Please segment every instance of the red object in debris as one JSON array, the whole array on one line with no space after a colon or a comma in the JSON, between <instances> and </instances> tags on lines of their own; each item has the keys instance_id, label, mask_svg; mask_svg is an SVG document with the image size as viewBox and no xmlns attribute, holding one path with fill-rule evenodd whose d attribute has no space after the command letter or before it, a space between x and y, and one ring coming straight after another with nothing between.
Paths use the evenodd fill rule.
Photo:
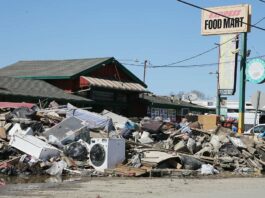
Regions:
<instances>
[{"instance_id":1,"label":"red object in debris","mask_svg":"<svg viewBox=\"0 0 265 198\"><path fill-rule=\"evenodd\" d=\"M8 168L12 167L12 165L6 162L2 162L1 164L0 162L0 169Z\"/></svg>"},{"instance_id":2,"label":"red object in debris","mask_svg":"<svg viewBox=\"0 0 265 198\"><path fill-rule=\"evenodd\" d=\"M5 180L1 178L0 179L0 187L7 185L6 184Z\"/></svg>"},{"instance_id":3,"label":"red object in debris","mask_svg":"<svg viewBox=\"0 0 265 198\"><path fill-rule=\"evenodd\" d=\"M0 109L7 108L16 108L25 107L32 108L32 107L36 105L32 103L27 103L21 102L23 103L9 102L0 102Z\"/></svg>"}]
</instances>

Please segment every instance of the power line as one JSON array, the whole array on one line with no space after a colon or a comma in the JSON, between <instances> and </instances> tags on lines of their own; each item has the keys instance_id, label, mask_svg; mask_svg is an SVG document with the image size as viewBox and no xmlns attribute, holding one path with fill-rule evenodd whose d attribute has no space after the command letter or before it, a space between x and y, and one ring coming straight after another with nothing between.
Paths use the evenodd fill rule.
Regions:
<instances>
[{"instance_id":1,"label":"power line","mask_svg":"<svg viewBox=\"0 0 265 198\"><path fill-rule=\"evenodd\" d=\"M203 55L208 53L214 50L220 46L216 46L212 48L210 48L210 49L198 54L182 60L178 61L168 64L167 64L163 66L168 66L177 64L188 61Z\"/></svg>"},{"instance_id":2,"label":"power line","mask_svg":"<svg viewBox=\"0 0 265 198\"><path fill-rule=\"evenodd\" d=\"M238 33L235 37L231 38L224 42L220 44L219 44L216 46L205 51L195 55L188 58L185 58L185 59L174 62L167 64L163 65L166 66L168 66L177 64L185 62L201 56L210 52L223 45L234 39L236 39L238 37Z\"/></svg>"},{"instance_id":3,"label":"power line","mask_svg":"<svg viewBox=\"0 0 265 198\"><path fill-rule=\"evenodd\" d=\"M222 45L223 45L236 38L237 38L238 35L236 35L236 36L220 44L218 44L218 45L203 52L198 54L182 60L167 64L157 66L153 66L152 67L156 68L154 67L161 67L165 66L163 67L175 66L175 64L177 64L188 61L189 60L193 59L208 53L221 46ZM145 66L142 64L138 64L128 63L124 63L122 64L133 66ZM147 66L150 68L151 66ZM183 67L182 65L181 67Z\"/></svg>"},{"instance_id":4,"label":"power line","mask_svg":"<svg viewBox=\"0 0 265 198\"><path fill-rule=\"evenodd\" d=\"M186 58L182 60L177 61L167 64L165 64L158 67L166 66L164 67L166 67L177 64L185 62L201 56L208 53L225 44L234 39L238 39L237 38L239 34L236 35L236 36L220 44L219 45L209 49L205 51L198 54L192 56L188 58ZM256 25L265 19L265 17L262 18L253 25ZM127 64L125 65L136 66L142 66L144 65L134 64Z\"/></svg>"},{"instance_id":5,"label":"power line","mask_svg":"<svg viewBox=\"0 0 265 198\"><path fill-rule=\"evenodd\" d=\"M265 17L262 18L257 22L253 25L256 25L261 22L265 19ZM265 4L265 1L264 2Z\"/></svg>"},{"instance_id":6,"label":"power line","mask_svg":"<svg viewBox=\"0 0 265 198\"><path fill-rule=\"evenodd\" d=\"M154 68L161 67L167 67L171 66L178 67L174 64L177 64L185 62L196 58L206 54L225 44L234 39L238 39L237 38L239 34L236 35L236 36L224 42L219 44L216 46L198 54L192 56L188 58L187 58L177 61L167 64L157 66L153 66L153 67ZM209 10L203 8L195 5L193 6L193 4L179 0L176 0L183 3L190 5L194 7L208 11L213 13L230 19L231 18L224 15L219 14ZM138 66L142 67L145 65L141 64L123 63L123 64L131 66ZM258 21L254 24L254 26L256 25L265 19L265 17L264 17ZM204 66L208 66L213 64L207 64ZM193 65L192 66L196 67L199 65ZM185 65L183 66L179 66L181 67L185 67ZM152 68L149 66L146 67ZM252 24L247 24L249 25L251 25ZM246 24L248 23L244 23ZM215 63L214 65L216 65Z\"/></svg>"},{"instance_id":7,"label":"power line","mask_svg":"<svg viewBox=\"0 0 265 198\"><path fill-rule=\"evenodd\" d=\"M228 61L230 62L225 62L217 63L219 62L209 63L199 64L183 65L172 65L168 66L160 65L146 66L149 68L154 68L152 69L159 68L188 68L201 67L214 66L219 64L232 63L235 61ZM122 64L130 66L135 66L144 67L144 65L140 64L134 64L126 63L122 63ZM258 56L249 58L247 59L249 60L257 58L261 58L265 57L265 55L260 55L262 56Z\"/></svg>"},{"instance_id":8,"label":"power line","mask_svg":"<svg viewBox=\"0 0 265 198\"><path fill-rule=\"evenodd\" d=\"M220 44L219 45L209 49L203 52L198 54L182 60L167 64L163 65L166 66L174 65L176 64L188 61L189 60L193 59L208 53L225 44L234 39L238 39L236 38L240 35L238 33L236 36ZM265 17L262 18L253 25L256 25L265 19Z\"/></svg>"},{"instance_id":9,"label":"power line","mask_svg":"<svg viewBox=\"0 0 265 198\"><path fill-rule=\"evenodd\" d=\"M225 18L232 19L232 18L216 12L210 10L199 6L182 0L175 0L177 1L184 4L188 5L195 8L209 12L223 17ZM260 30L265 31L265 29L255 25L248 23L242 21L243 24L247 25ZM262 1L263 3L263 0Z\"/></svg>"},{"instance_id":10,"label":"power line","mask_svg":"<svg viewBox=\"0 0 265 198\"><path fill-rule=\"evenodd\" d=\"M144 67L144 64L136 64L130 63L120 62L124 65L132 66L143 67ZM147 67L149 67L148 65Z\"/></svg>"}]
</instances>

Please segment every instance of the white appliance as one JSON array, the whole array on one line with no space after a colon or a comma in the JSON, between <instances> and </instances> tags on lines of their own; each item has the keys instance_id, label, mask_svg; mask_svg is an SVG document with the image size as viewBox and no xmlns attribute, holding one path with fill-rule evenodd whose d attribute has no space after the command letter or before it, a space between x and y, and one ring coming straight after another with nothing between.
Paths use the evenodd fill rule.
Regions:
<instances>
[{"instance_id":1,"label":"white appliance","mask_svg":"<svg viewBox=\"0 0 265 198\"><path fill-rule=\"evenodd\" d=\"M21 151L38 159L44 160L45 161L51 158L52 157L56 157L60 156L60 151L56 148L41 140L34 136L29 135L25 135L18 133L11 136L11 141L10 139L9 145Z\"/></svg>"},{"instance_id":2,"label":"white appliance","mask_svg":"<svg viewBox=\"0 0 265 198\"><path fill-rule=\"evenodd\" d=\"M113 168L124 161L125 159L125 140L123 139L119 139L99 138L92 138L90 142L90 163L97 171L104 172L104 170L109 168Z\"/></svg>"}]
</instances>

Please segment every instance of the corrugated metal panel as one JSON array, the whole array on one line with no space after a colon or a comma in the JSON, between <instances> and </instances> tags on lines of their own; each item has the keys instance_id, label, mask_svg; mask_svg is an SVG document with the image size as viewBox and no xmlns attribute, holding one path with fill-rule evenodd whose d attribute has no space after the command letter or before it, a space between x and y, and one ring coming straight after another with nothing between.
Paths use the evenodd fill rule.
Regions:
<instances>
[{"instance_id":1,"label":"corrugated metal panel","mask_svg":"<svg viewBox=\"0 0 265 198\"><path fill-rule=\"evenodd\" d=\"M82 76L82 78L86 79L89 82L90 86L99 87L109 88L114 89L124 90L133 91L143 92L147 92L146 88L145 88L141 85L139 83L125 82L118 81L112 80L103 79L91 77Z\"/></svg>"}]
</instances>

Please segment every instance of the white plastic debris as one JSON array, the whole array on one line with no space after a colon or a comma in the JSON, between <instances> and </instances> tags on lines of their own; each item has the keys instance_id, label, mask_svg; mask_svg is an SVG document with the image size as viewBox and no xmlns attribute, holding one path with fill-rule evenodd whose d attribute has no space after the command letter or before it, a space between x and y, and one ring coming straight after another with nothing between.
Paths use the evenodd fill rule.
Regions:
<instances>
[{"instance_id":1,"label":"white plastic debris","mask_svg":"<svg viewBox=\"0 0 265 198\"><path fill-rule=\"evenodd\" d=\"M59 148L63 148L64 146L58 138L52 135L49 135L48 138L48 143L58 147Z\"/></svg>"},{"instance_id":2,"label":"white plastic debris","mask_svg":"<svg viewBox=\"0 0 265 198\"><path fill-rule=\"evenodd\" d=\"M150 133L145 131L142 133L142 134L140 139L137 140L143 144L147 144L152 143L155 141L151 138L150 137Z\"/></svg>"},{"instance_id":3,"label":"white plastic debris","mask_svg":"<svg viewBox=\"0 0 265 198\"><path fill-rule=\"evenodd\" d=\"M25 130L21 129L20 124L16 123L15 123L13 127L9 130L8 135L9 137L13 136L13 135L18 133L24 135L33 135L33 130L29 127L26 129Z\"/></svg>"},{"instance_id":4,"label":"white plastic debris","mask_svg":"<svg viewBox=\"0 0 265 198\"><path fill-rule=\"evenodd\" d=\"M214 151L217 152L218 152L221 146L221 145L220 141L219 136L215 135L212 135L211 138L210 142L213 147L214 147Z\"/></svg>"},{"instance_id":5,"label":"white plastic debris","mask_svg":"<svg viewBox=\"0 0 265 198\"><path fill-rule=\"evenodd\" d=\"M62 160L58 162L54 162L52 166L48 169L46 170L46 174L47 173L53 176L61 176L63 171L63 168L64 170L67 166L67 163L64 161Z\"/></svg>"},{"instance_id":6,"label":"white plastic debris","mask_svg":"<svg viewBox=\"0 0 265 198\"><path fill-rule=\"evenodd\" d=\"M196 143L194 139L190 138L189 138L187 143L187 147L189 151L193 154L196 147Z\"/></svg>"},{"instance_id":7,"label":"white plastic debris","mask_svg":"<svg viewBox=\"0 0 265 198\"><path fill-rule=\"evenodd\" d=\"M215 169L212 165L208 164L202 164L200 171L202 175L209 175L218 174L219 172L219 171Z\"/></svg>"}]
</instances>

